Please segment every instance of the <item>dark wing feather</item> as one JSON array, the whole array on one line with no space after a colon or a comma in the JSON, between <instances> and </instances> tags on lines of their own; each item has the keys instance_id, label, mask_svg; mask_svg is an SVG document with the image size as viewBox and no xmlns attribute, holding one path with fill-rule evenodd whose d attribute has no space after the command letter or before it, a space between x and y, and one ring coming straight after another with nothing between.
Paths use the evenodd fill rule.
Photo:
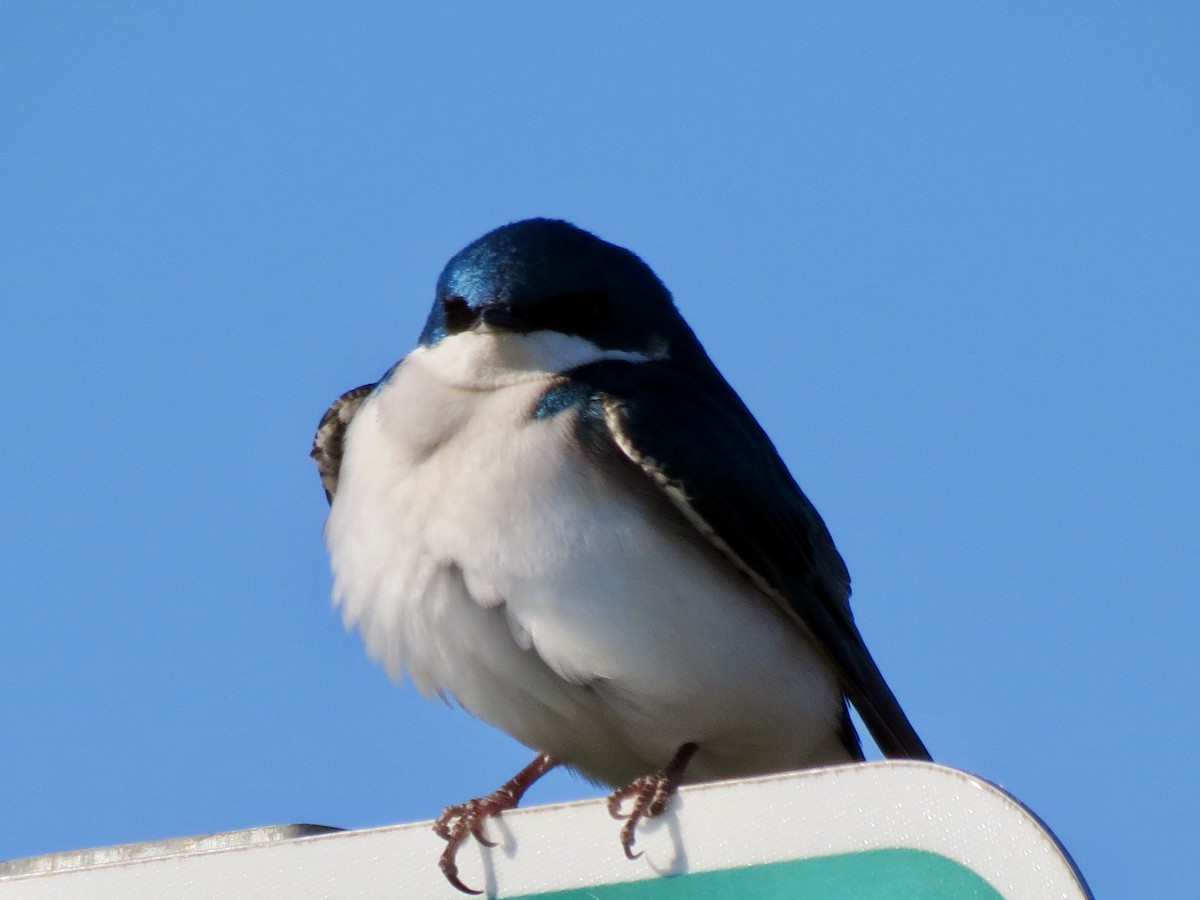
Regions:
<instances>
[{"instance_id":1,"label":"dark wing feather","mask_svg":"<svg viewBox=\"0 0 1200 900\"><path fill-rule=\"evenodd\" d=\"M331 503L336 492L344 448L344 436L352 418L371 391L375 388L375 384L367 384L342 394L329 408L322 417L318 426L310 455L316 463L327 500Z\"/></svg>"},{"instance_id":2,"label":"dark wing feather","mask_svg":"<svg viewBox=\"0 0 1200 900\"><path fill-rule=\"evenodd\" d=\"M899 705L864 644L849 609L849 575L820 516L793 479L765 432L714 368L699 381L682 375L668 364L601 362L570 372L571 390L583 400L583 436L601 451L615 448L643 471L690 521L788 615L807 626L830 657L850 698L882 751L889 756L929 760L929 754Z\"/></svg>"}]
</instances>

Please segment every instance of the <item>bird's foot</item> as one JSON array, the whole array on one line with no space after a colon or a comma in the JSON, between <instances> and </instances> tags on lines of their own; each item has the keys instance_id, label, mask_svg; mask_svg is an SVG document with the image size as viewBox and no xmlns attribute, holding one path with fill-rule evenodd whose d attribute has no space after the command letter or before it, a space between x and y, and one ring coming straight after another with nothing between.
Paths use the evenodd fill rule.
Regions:
<instances>
[{"instance_id":1,"label":"bird's foot","mask_svg":"<svg viewBox=\"0 0 1200 900\"><path fill-rule=\"evenodd\" d=\"M685 769L698 748L696 743L688 743L681 746L669 763L660 771L637 778L632 783L610 795L607 801L608 811L613 818L626 820L620 832L621 844L627 859L634 860L643 854L633 852L636 827L643 818L654 818L662 814L681 783ZM620 809L627 799L632 801L630 812L624 815Z\"/></svg>"},{"instance_id":2,"label":"bird's foot","mask_svg":"<svg viewBox=\"0 0 1200 900\"><path fill-rule=\"evenodd\" d=\"M548 754L541 754L528 766L498 789L487 796L470 800L465 803L448 806L434 823L433 831L448 843L439 859L439 868L453 887L467 894L481 894L482 892L469 887L459 879L456 853L469 835L486 847L495 847L495 843L486 837L483 829L488 818L516 808L527 789L558 763Z\"/></svg>"}]
</instances>

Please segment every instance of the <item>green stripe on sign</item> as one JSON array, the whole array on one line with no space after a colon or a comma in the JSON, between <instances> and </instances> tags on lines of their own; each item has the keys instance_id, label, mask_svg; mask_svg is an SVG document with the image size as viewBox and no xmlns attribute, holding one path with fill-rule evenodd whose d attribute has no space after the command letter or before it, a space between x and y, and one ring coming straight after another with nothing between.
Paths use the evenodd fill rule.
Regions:
<instances>
[{"instance_id":1,"label":"green stripe on sign","mask_svg":"<svg viewBox=\"0 0 1200 900\"><path fill-rule=\"evenodd\" d=\"M1003 896L972 870L939 854L909 849L883 849L833 856L797 860L530 895L538 900L746 900L915 900L1003 900Z\"/></svg>"}]
</instances>

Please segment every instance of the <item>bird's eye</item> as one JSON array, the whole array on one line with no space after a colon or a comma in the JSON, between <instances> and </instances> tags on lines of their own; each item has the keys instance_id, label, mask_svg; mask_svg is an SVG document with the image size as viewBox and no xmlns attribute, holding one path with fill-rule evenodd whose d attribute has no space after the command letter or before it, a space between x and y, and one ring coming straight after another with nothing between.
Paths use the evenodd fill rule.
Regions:
<instances>
[{"instance_id":1,"label":"bird's eye","mask_svg":"<svg viewBox=\"0 0 1200 900\"><path fill-rule=\"evenodd\" d=\"M596 291L557 294L538 304L531 312L531 317L540 327L568 334L582 335L592 332L600 326L608 312L610 301L604 293Z\"/></svg>"},{"instance_id":2,"label":"bird's eye","mask_svg":"<svg viewBox=\"0 0 1200 900\"><path fill-rule=\"evenodd\" d=\"M467 330L473 326L477 318L477 313L472 309L464 298L459 296L449 296L442 299L445 328L448 334L456 334Z\"/></svg>"}]
</instances>

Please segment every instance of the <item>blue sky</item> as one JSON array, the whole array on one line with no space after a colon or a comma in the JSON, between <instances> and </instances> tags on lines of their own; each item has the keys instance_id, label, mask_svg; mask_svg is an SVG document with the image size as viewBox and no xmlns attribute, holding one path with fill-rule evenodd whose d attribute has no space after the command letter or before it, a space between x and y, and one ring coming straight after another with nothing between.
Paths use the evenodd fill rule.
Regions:
<instances>
[{"instance_id":1,"label":"blue sky","mask_svg":"<svg viewBox=\"0 0 1200 900\"><path fill-rule=\"evenodd\" d=\"M1200 506L1200 295L1200 15L1191 3L858 4L822 10L793 4L93 3L8 2L0 6L0 376L8 423L0 626L0 857L288 821L363 826L433 817L443 805L491 790L531 754L477 720L390 684L332 612L321 530L326 505L307 453L317 418L339 392L376 377L413 345L443 263L465 243L501 223L536 214L563 217L636 251L656 269L718 364L758 416L829 524L854 577L856 616L879 662L937 759L1004 784L1055 828L1101 897L1184 895L1195 842ZM562 774L535 789L536 802L593 794L596 789Z\"/></svg>"}]
</instances>

